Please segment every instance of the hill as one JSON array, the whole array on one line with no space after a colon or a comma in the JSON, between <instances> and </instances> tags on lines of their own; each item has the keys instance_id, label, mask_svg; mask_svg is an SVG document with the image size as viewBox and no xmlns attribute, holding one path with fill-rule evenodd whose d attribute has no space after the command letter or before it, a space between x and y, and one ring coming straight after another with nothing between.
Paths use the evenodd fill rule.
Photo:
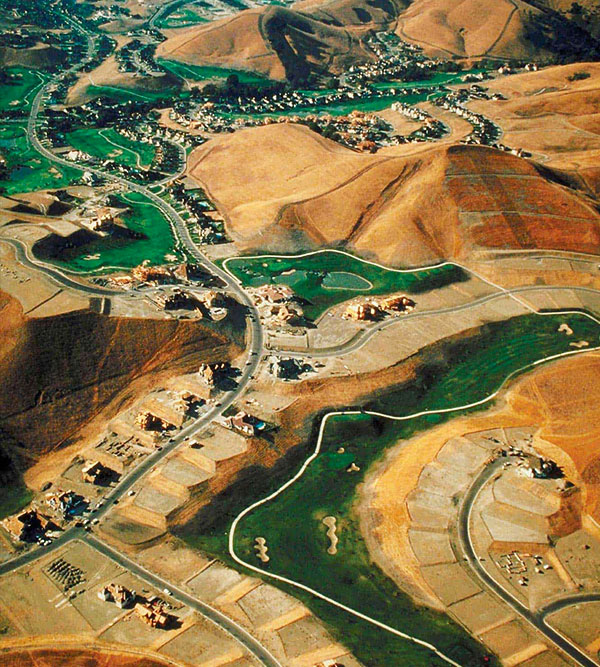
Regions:
<instances>
[{"instance_id":1,"label":"hill","mask_svg":"<svg viewBox=\"0 0 600 667\"><path fill-rule=\"evenodd\" d=\"M564 177L587 189L596 197L600 192L600 63L579 63L571 65L547 68L539 71L495 79L488 84L491 90L502 93L507 99L503 101L477 101L470 104L471 108L482 113L500 125L504 131L503 139L508 145L522 148L532 153L535 160L562 173Z\"/></svg>"},{"instance_id":2,"label":"hill","mask_svg":"<svg viewBox=\"0 0 600 667\"><path fill-rule=\"evenodd\" d=\"M159 46L157 55L186 63L248 69L278 80L286 78L293 83L302 83L309 77L320 77L338 74L349 65L374 59L374 55L361 40L369 30L394 30L402 40L420 45L430 55L458 59L553 59L563 62L600 57L600 44L588 31L584 22L574 20L571 14L557 11L549 4L519 0L499 0L491 4L483 0L419 0L409 3L404 0L333 0L326 4L305 0L288 9L271 5L244 11L233 17L179 31Z\"/></svg>"},{"instance_id":3,"label":"hill","mask_svg":"<svg viewBox=\"0 0 600 667\"><path fill-rule=\"evenodd\" d=\"M323 246L339 245L393 265L417 265L445 258L465 258L477 250L523 248L559 249L598 253L600 246L600 216L593 201L561 184L556 174L524 159L485 147L457 145L437 146L411 154L403 147L376 156L358 154L320 137L304 127L284 124L246 130L207 143L191 156L190 175L206 186L226 217L230 234L246 250L298 251Z\"/></svg>"},{"instance_id":4,"label":"hill","mask_svg":"<svg viewBox=\"0 0 600 667\"><path fill-rule=\"evenodd\" d=\"M232 68L250 69L270 78L280 80L285 78L296 83L304 82L311 73L319 75L340 71L358 59L364 61L373 57L362 45L357 36L337 19L320 11L314 15L273 6L263 8L247 10L229 18L183 31L159 45L156 56L173 59L192 64L206 64Z\"/></svg>"}]
</instances>

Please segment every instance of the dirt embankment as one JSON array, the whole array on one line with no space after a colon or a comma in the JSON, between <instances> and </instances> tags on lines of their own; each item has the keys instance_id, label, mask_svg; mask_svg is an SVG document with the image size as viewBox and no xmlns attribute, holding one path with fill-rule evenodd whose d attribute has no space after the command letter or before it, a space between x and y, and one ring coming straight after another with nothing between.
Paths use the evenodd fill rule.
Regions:
<instances>
[{"instance_id":1,"label":"dirt embankment","mask_svg":"<svg viewBox=\"0 0 600 667\"><path fill-rule=\"evenodd\" d=\"M545 366L517 381L495 408L483 414L457 418L402 443L389 451L385 458L368 473L361 498L360 509L363 531L371 553L378 564L404 589L420 602L439 607L439 602L424 579L409 539L411 520L406 502L409 495L417 486L421 473L427 464L431 463L448 440L470 433L495 428L540 425L535 440L537 451L557 462L581 491L565 498L559 511L550 517L550 527L554 534L567 534L592 517L596 524L600 523L600 463L599 430L595 420L600 392L600 356L595 352Z\"/></svg>"},{"instance_id":2,"label":"dirt embankment","mask_svg":"<svg viewBox=\"0 0 600 667\"><path fill-rule=\"evenodd\" d=\"M84 649L36 649L32 650L18 650L0 654L0 663L12 667L162 667L172 663L165 661L152 659L136 655L135 656L116 653L105 653Z\"/></svg>"},{"instance_id":3,"label":"dirt embankment","mask_svg":"<svg viewBox=\"0 0 600 667\"><path fill-rule=\"evenodd\" d=\"M320 137L303 126L280 124L242 131L211 141L193 153L189 174L208 188L227 220L230 233L245 250L296 252L323 246L338 245L391 265L419 265L444 259L466 259L479 249L551 249L600 253L600 218L596 201L562 183L560 175L524 159L489 148L477 146L436 146L412 155L403 146L379 155L360 155ZM238 165L232 173L229 165Z\"/></svg>"},{"instance_id":4,"label":"dirt embankment","mask_svg":"<svg viewBox=\"0 0 600 667\"><path fill-rule=\"evenodd\" d=\"M99 423L115 414L157 383L175 374L194 370L200 363L231 359L242 350L244 331L242 317L233 325L231 319L217 325L207 322L106 317L86 310L38 319L29 319L23 315L20 304L10 296L0 293L0 376L3 380L0 390L0 428L22 443L32 455L45 454L77 438L83 427L96 419Z\"/></svg>"}]
</instances>

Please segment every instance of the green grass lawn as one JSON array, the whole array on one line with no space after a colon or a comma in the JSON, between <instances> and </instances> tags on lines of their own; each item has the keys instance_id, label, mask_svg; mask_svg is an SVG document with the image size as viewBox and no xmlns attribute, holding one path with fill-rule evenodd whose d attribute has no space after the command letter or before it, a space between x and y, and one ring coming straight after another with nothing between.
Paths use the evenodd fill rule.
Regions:
<instances>
[{"instance_id":1,"label":"green grass lawn","mask_svg":"<svg viewBox=\"0 0 600 667\"><path fill-rule=\"evenodd\" d=\"M108 97L120 102L139 101L143 101L152 102L163 99L167 102L171 102L174 99L181 99L189 97L189 92L181 91L177 88L168 88L155 91L145 90L136 90L114 86L98 86L92 85L87 88L87 92L94 97Z\"/></svg>"},{"instance_id":2,"label":"green grass lawn","mask_svg":"<svg viewBox=\"0 0 600 667\"><path fill-rule=\"evenodd\" d=\"M23 109L29 108L31 102L37 88L48 78L37 71L21 67L7 67L6 72L14 78L8 83L0 84L0 111L7 110L14 108Z\"/></svg>"},{"instance_id":3,"label":"green grass lawn","mask_svg":"<svg viewBox=\"0 0 600 667\"><path fill-rule=\"evenodd\" d=\"M222 68L214 66L202 66L189 64L167 59L157 59L161 65L175 74L184 78L195 81L216 80L225 80L229 76L233 74L237 75L239 82L253 85L270 84L270 80L255 73L247 71L234 69Z\"/></svg>"},{"instance_id":4,"label":"green grass lawn","mask_svg":"<svg viewBox=\"0 0 600 667\"><path fill-rule=\"evenodd\" d=\"M34 495L23 482L20 480L10 484L2 484L0 495L0 520L18 512L23 508L28 505Z\"/></svg>"},{"instance_id":5,"label":"green grass lawn","mask_svg":"<svg viewBox=\"0 0 600 667\"><path fill-rule=\"evenodd\" d=\"M103 159L110 158L117 162L133 167L146 167L151 164L155 154L155 147L145 143L132 141L111 128L99 129L83 128L67 133L67 141L75 148L96 157Z\"/></svg>"},{"instance_id":6,"label":"green grass lawn","mask_svg":"<svg viewBox=\"0 0 600 667\"><path fill-rule=\"evenodd\" d=\"M449 418L481 407L399 421L363 414L332 417L327 421L320 453L301 478L271 501L254 510L240 521L234 540L237 555L268 572L286 576L393 627L436 645L460 664L479 664L485 650L447 616L416 606L373 563L362 538L355 509L357 489L372 464L381 458L387 448ZM393 388L367 405L367 409L405 417L421 410L453 408L471 404L492 394L510 377L528 365L547 356L573 350L569 342L587 339L591 348L599 343L600 326L580 314L539 316L531 314L483 326L477 335L440 343L426 358L416 380ZM277 489L295 473L315 447L316 438L278 462L274 469L257 467L242 474L214 506L199 515L181 534L188 542L231 563L227 549L228 526L242 509ZM429 666L445 664L430 652L356 618L305 592L281 586L303 600L367 666L394 665ZM327 555L328 540L322 518L328 515L337 517L339 542L336 556ZM256 558L253 546L256 536L265 536L271 559L265 566ZM570 338L556 330L565 321L575 332ZM350 475L345 470L352 459L361 469Z\"/></svg>"},{"instance_id":7,"label":"green grass lawn","mask_svg":"<svg viewBox=\"0 0 600 667\"><path fill-rule=\"evenodd\" d=\"M209 20L200 16L192 10L184 6L174 11L159 19L156 23L158 28L162 28L171 29L185 27L208 22Z\"/></svg>"},{"instance_id":8,"label":"green grass lawn","mask_svg":"<svg viewBox=\"0 0 600 667\"><path fill-rule=\"evenodd\" d=\"M307 301L304 311L308 318L315 319L331 307L359 295L371 296L400 291L415 293L426 291L458 281L466 279L466 274L459 267L449 266L431 269L400 272L373 265L350 256L329 250L302 257L296 256L273 258L268 256L255 258L241 257L227 260L222 264L240 280L245 287L254 287L269 283L289 285L299 297Z\"/></svg>"},{"instance_id":9,"label":"green grass lawn","mask_svg":"<svg viewBox=\"0 0 600 667\"><path fill-rule=\"evenodd\" d=\"M169 261L169 256L175 256L179 262L183 259L181 253L176 248L170 225L159 209L150 202L145 196L138 193L130 193L119 197L124 206L131 210L122 216L127 227L133 231L143 234L146 238L134 239L119 237L101 237L89 244L68 250L60 260L53 260L58 264L77 272L88 273L110 272L120 269L127 269L138 265L147 258L151 264L161 265Z\"/></svg>"},{"instance_id":10,"label":"green grass lawn","mask_svg":"<svg viewBox=\"0 0 600 667\"><path fill-rule=\"evenodd\" d=\"M8 195L39 190L64 187L78 180L81 175L81 171L71 168L53 164L34 150L30 145L27 139L25 126L19 125L7 125L0 125L0 152L6 157L8 169L8 175L0 180L0 186Z\"/></svg>"}]
</instances>

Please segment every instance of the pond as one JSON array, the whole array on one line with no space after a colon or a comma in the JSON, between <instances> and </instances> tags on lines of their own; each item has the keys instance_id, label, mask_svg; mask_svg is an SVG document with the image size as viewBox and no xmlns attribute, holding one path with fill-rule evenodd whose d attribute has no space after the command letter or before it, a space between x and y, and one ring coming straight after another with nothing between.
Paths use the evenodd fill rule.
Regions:
<instances>
[{"instance_id":1,"label":"pond","mask_svg":"<svg viewBox=\"0 0 600 667\"><path fill-rule=\"evenodd\" d=\"M361 291L365 290L370 290L374 285L364 278L353 273L345 272L328 272L322 282L322 286L327 289L347 289Z\"/></svg>"}]
</instances>

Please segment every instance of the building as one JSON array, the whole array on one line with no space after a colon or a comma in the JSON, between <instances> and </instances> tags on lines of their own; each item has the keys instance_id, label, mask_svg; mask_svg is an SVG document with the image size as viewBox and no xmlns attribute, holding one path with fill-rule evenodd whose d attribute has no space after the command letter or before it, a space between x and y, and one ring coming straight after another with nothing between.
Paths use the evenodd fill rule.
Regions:
<instances>
[{"instance_id":1,"label":"building","mask_svg":"<svg viewBox=\"0 0 600 667\"><path fill-rule=\"evenodd\" d=\"M83 497L70 490L65 492L59 490L48 498L48 504L65 518L76 514L78 510L83 508L85 501Z\"/></svg>"},{"instance_id":2,"label":"building","mask_svg":"<svg viewBox=\"0 0 600 667\"><path fill-rule=\"evenodd\" d=\"M114 217L110 208L102 207L97 210L95 216L91 219L89 227L94 231L103 231L111 228L114 222Z\"/></svg>"},{"instance_id":3,"label":"building","mask_svg":"<svg viewBox=\"0 0 600 667\"><path fill-rule=\"evenodd\" d=\"M237 414L229 418L228 421L230 427L240 432L244 435L248 437L256 435L266 427L265 423L243 411L239 411Z\"/></svg>"},{"instance_id":4,"label":"building","mask_svg":"<svg viewBox=\"0 0 600 667\"><path fill-rule=\"evenodd\" d=\"M393 296L381 299L377 303L378 307L384 310L388 310L400 312L405 312L413 310L416 304L413 300L405 296Z\"/></svg>"},{"instance_id":5,"label":"building","mask_svg":"<svg viewBox=\"0 0 600 667\"><path fill-rule=\"evenodd\" d=\"M148 411L141 411L136 418L136 423L138 427L145 431L160 430L164 430L170 428L172 425Z\"/></svg>"},{"instance_id":6,"label":"building","mask_svg":"<svg viewBox=\"0 0 600 667\"><path fill-rule=\"evenodd\" d=\"M381 311L379 307L372 303L361 303L357 304L351 304L345 309L344 316L350 319L360 321L372 321L378 319L381 315Z\"/></svg>"},{"instance_id":7,"label":"building","mask_svg":"<svg viewBox=\"0 0 600 667\"><path fill-rule=\"evenodd\" d=\"M111 583L98 591L98 598L104 601L114 602L116 606L122 609L131 607L136 597L135 591L132 591L118 584Z\"/></svg>"},{"instance_id":8,"label":"building","mask_svg":"<svg viewBox=\"0 0 600 667\"><path fill-rule=\"evenodd\" d=\"M55 530L59 528L54 524L50 518L42 514L36 510L28 510L18 515L11 517L5 523L6 527L11 534L21 541L34 541L42 534L48 530Z\"/></svg>"},{"instance_id":9,"label":"building","mask_svg":"<svg viewBox=\"0 0 600 667\"><path fill-rule=\"evenodd\" d=\"M304 364L296 358L280 358L273 355L269 360L271 374L277 378L285 380L296 379L301 375L304 370Z\"/></svg>"},{"instance_id":10,"label":"building","mask_svg":"<svg viewBox=\"0 0 600 667\"><path fill-rule=\"evenodd\" d=\"M164 629L167 625L169 621L169 615L165 613L162 605L156 602L147 601L135 603L135 610L138 615L145 623L154 628Z\"/></svg>"},{"instance_id":11,"label":"building","mask_svg":"<svg viewBox=\"0 0 600 667\"><path fill-rule=\"evenodd\" d=\"M84 482L95 484L99 483L107 475L108 469L98 461L87 461L82 470L82 478Z\"/></svg>"},{"instance_id":12,"label":"building","mask_svg":"<svg viewBox=\"0 0 600 667\"><path fill-rule=\"evenodd\" d=\"M257 289L256 292L257 296L268 303L281 303L293 299L295 295L292 289L286 285L266 285Z\"/></svg>"}]
</instances>

